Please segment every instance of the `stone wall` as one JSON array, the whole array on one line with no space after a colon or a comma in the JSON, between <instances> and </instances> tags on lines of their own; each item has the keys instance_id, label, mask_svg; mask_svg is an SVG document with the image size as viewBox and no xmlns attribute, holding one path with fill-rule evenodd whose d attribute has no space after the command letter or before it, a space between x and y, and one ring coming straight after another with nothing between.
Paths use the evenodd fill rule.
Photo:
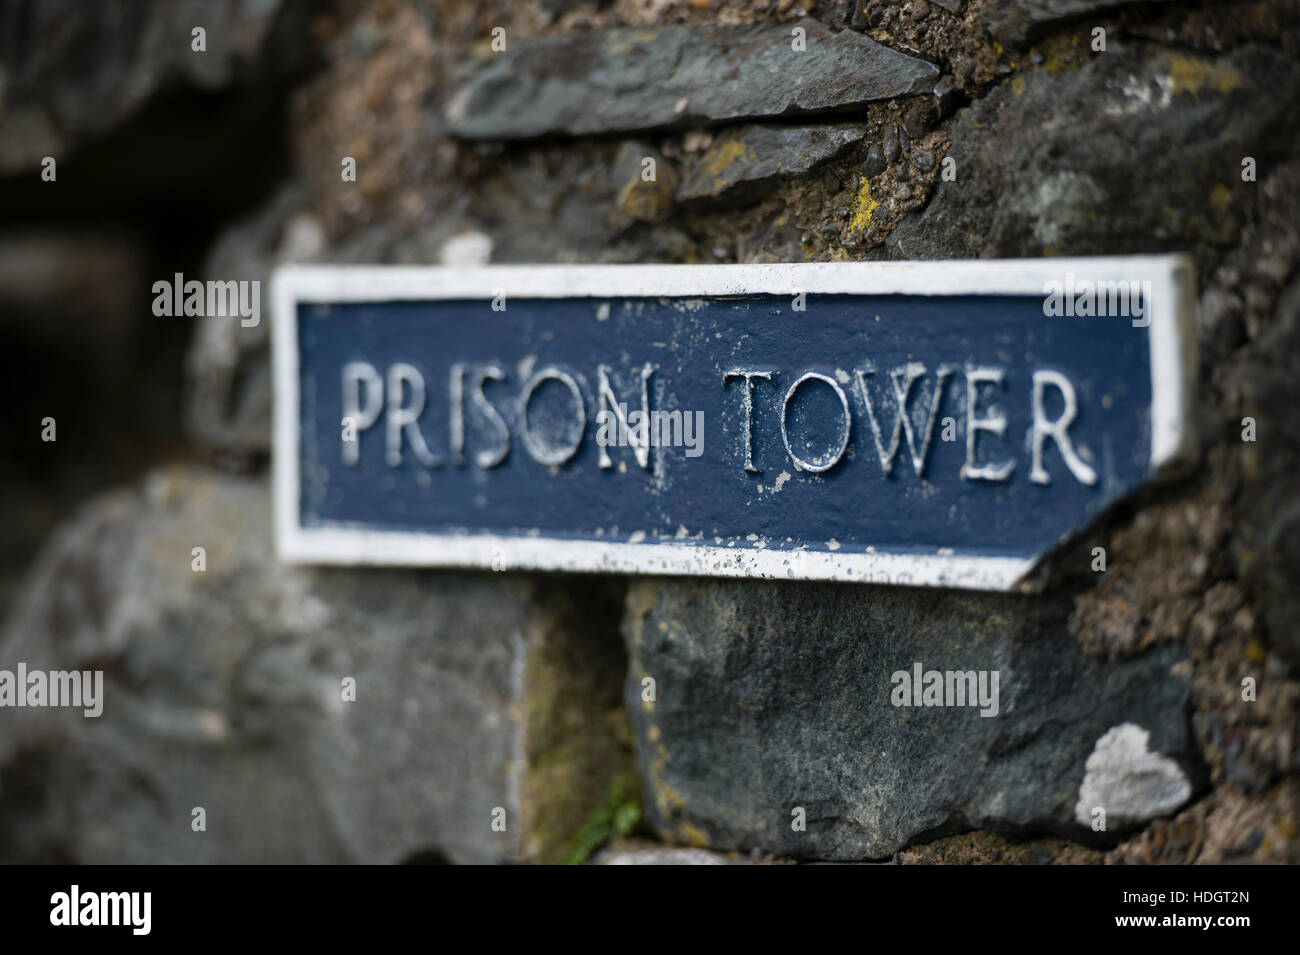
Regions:
<instances>
[{"instance_id":1,"label":"stone wall","mask_svg":"<svg viewBox=\"0 0 1300 955\"><path fill-rule=\"evenodd\" d=\"M51 710L0 710L0 861L580 861L600 851L600 861L1300 862L1300 424L1300 119L1300 3L1058 0L587 0L201 3L137 0L126 17L52 0L0 4L0 329L24 363L56 362L16 390L3 481L14 534L4 548L0 667L103 668L108 702L99 720ZM144 290L173 271L263 281L278 263L786 262L1037 256L1186 251L1198 264L1201 460L1187 476L1129 502L1051 558L1051 587L1037 597L823 584L292 568L276 563L270 545L268 324L153 318ZM1000 717L890 706L887 673L903 658L1003 673ZM58 443L38 440L43 415L58 417ZM190 28L207 28L208 52L190 51ZM58 180L41 181L42 157L58 156ZM356 182L339 176L344 156L356 160ZM669 854L670 845L736 855Z\"/></svg>"}]
</instances>

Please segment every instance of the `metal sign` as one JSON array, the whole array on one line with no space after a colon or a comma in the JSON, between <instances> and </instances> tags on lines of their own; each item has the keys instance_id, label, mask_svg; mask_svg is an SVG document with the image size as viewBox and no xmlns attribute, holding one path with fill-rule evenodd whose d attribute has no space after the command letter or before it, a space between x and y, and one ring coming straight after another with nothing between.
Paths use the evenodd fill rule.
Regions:
<instances>
[{"instance_id":1,"label":"metal sign","mask_svg":"<svg viewBox=\"0 0 1300 955\"><path fill-rule=\"evenodd\" d=\"M817 579L993 589L1031 588L1040 559L1116 501L1194 454L1189 418L1193 371L1190 266L1178 256L1120 258L780 265L425 268L298 266L281 269L274 281L275 495L278 548L290 561Z\"/></svg>"}]
</instances>

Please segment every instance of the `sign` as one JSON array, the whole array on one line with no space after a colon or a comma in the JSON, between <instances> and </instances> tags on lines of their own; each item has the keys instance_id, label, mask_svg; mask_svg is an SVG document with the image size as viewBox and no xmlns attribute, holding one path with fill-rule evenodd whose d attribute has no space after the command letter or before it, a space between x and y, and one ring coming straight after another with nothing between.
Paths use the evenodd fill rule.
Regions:
<instances>
[{"instance_id":1,"label":"sign","mask_svg":"<svg viewBox=\"0 0 1300 955\"><path fill-rule=\"evenodd\" d=\"M833 580L993 589L1033 588L1040 559L1117 501L1194 455L1189 415L1193 374L1191 269L1182 257L728 266L569 266L460 268L292 266L274 279L275 495L278 549L290 561Z\"/></svg>"}]
</instances>

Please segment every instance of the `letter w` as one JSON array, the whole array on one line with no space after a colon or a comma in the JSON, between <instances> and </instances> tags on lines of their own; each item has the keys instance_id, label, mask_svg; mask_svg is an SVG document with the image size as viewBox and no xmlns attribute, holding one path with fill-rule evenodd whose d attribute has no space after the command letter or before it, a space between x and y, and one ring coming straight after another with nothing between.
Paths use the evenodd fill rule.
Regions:
<instances>
[{"instance_id":1,"label":"letter w","mask_svg":"<svg viewBox=\"0 0 1300 955\"><path fill-rule=\"evenodd\" d=\"M871 397L867 376L875 373L875 367L868 362L865 370L857 370L858 382L875 440L883 474L890 477L904 434L907 442L915 473L919 478L924 475L935 422L943 398L944 388L953 371L945 367L938 368L922 439L918 448L915 428L908 407L915 382L926 375L925 366L917 362L909 362L890 371L892 387L898 411L894 421L889 447L885 447L880 426Z\"/></svg>"}]
</instances>

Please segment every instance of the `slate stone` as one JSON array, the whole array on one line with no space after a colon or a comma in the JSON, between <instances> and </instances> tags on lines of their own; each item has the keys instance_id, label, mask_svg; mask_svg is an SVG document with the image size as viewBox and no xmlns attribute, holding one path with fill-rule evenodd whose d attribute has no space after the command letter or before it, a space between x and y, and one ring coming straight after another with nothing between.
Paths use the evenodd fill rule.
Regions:
<instances>
[{"instance_id":1,"label":"slate stone","mask_svg":"<svg viewBox=\"0 0 1300 955\"><path fill-rule=\"evenodd\" d=\"M623 720L618 689L625 665L615 630L621 604L618 586L595 580L397 571L289 568L274 559L267 481L247 481L179 468L152 474L142 487L101 497L61 529L37 565L0 641L0 668L104 670L103 714L91 720L67 708L6 708L0 721L0 860L96 863L391 863L434 856L465 863L556 859L629 760L617 736ZM206 832L191 831L193 807L206 809ZM206 571L193 570L192 547L206 547ZM506 832L491 830L493 808L506 809ZM343 701L342 679L355 678L355 702Z\"/></svg>"},{"instance_id":2,"label":"slate stone","mask_svg":"<svg viewBox=\"0 0 1300 955\"><path fill-rule=\"evenodd\" d=\"M648 817L664 839L723 850L758 847L778 855L836 860L880 859L913 842L969 828L1012 834L1052 833L1086 841L1096 836L1075 817L1080 795L1117 800L1104 837L1184 803L1201 778L1188 725L1190 682L1181 649L1168 646L1127 662L1103 663L1086 655L1066 630L1069 596L1036 598L866 587L710 581L651 581L632 584L623 625L630 661L625 697L636 725ZM917 663L926 669L999 672L998 713L985 718L976 707L895 707L891 675ZM1141 772L1156 760L1163 773L1160 792L1132 794ZM643 678L655 679L655 702L642 702ZM1124 759L1141 733L1145 759ZM791 829L797 807L805 810L806 832ZM1119 747L1100 740L1127 723Z\"/></svg>"},{"instance_id":3,"label":"slate stone","mask_svg":"<svg viewBox=\"0 0 1300 955\"><path fill-rule=\"evenodd\" d=\"M984 5L980 12L989 31L1003 43L1018 46L1054 25L1087 16L1107 14L1121 7L1145 0L999 0L999 2ZM1169 2L1169 0L1154 0L1154 2Z\"/></svg>"},{"instance_id":4,"label":"slate stone","mask_svg":"<svg viewBox=\"0 0 1300 955\"><path fill-rule=\"evenodd\" d=\"M1300 481L1294 465L1300 458L1300 434L1294 424L1296 407L1300 404L1300 385L1296 373L1296 357L1300 352L1300 281L1293 280L1281 295L1275 319L1255 347L1255 360L1242 375L1243 412L1256 420L1256 441L1241 443L1240 449L1245 487L1235 532L1235 554L1240 575L1254 588L1275 649L1285 657L1293 671L1300 672L1300 534ZM1293 213L1298 204L1294 191L1273 197L1278 206ZM1230 423L1233 434L1239 435L1242 429L1239 419ZM1294 189L1300 177L1292 175L1288 186Z\"/></svg>"},{"instance_id":5,"label":"slate stone","mask_svg":"<svg viewBox=\"0 0 1300 955\"><path fill-rule=\"evenodd\" d=\"M467 139L516 139L558 134L582 135L691 126L775 116L790 116L856 108L870 102L928 92L939 73L932 64L887 48L851 30L834 33L815 20L805 19L796 24L618 29L521 38L512 42L507 52L487 55L476 64L466 84L449 98L445 113L450 134ZM794 50L796 27L806 30L805 50Z\"/></svg>"},{"instance_id":6,"label":"slate stone","mask_svg":"<svg viewBox=\"0 0 1300 955\"><path fill-rule=\"evenodd\" d=\"M1243 203L1235 200L1243 155L1287 154L1300 147L1289 105L1300 97L1300 64L1279 51L1248 45L1219 56L1141 46L1115 48L1073 71L1034 70L997 87L959 112L944 126L951 143L944 157L955 159L956 181L940 182L924 211L901 222L888 239L890 256L905 259L1193 252L1202 269L1213 263L1239 227Z\"/></svg>"},{"instance_id":7,"label":"slate stone","mask_svg":"<svg viewBox=\"0 0 1300 955\"><path fill-rule=\"evenodd\" d=\"M821 163L835 156L864 137L866 128L861 124L842 123L813 126L795 126L750 124L728 129L715 138L711 146L695 159L678 192L677 199L684 201L725 196L729 199L741 198L747 187L762 186L776 179L807 174Z\"/></svg>"}]
</instances>

